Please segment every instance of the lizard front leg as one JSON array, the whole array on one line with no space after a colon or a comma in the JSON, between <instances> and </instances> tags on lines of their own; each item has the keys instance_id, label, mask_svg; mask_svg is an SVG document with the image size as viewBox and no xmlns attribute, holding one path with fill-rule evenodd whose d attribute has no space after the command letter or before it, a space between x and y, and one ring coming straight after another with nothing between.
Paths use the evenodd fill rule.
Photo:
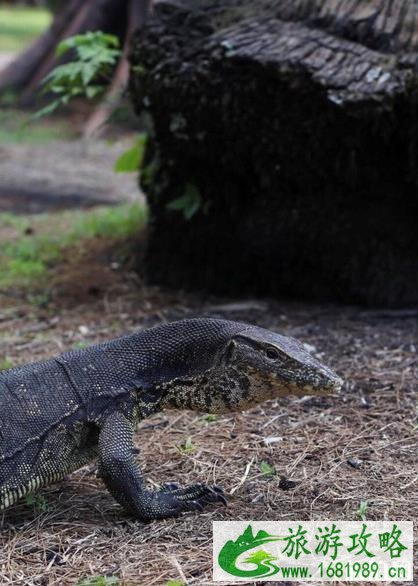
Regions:
<instances>
[{"instance_id":1,"label":"lizard front leg","mask_svg":"<svg viewBox=\"0 0 418 586\"><path fill-rule=\"evenodd\" d=\"M216 500L224 500L219 493L208 487L204 490L191 490L189 494L180 490L167 490L153 491L146 489L143 475L133 457L133 425L122 413L116 412L107 418L101 430L99 438L99 472L109 491L120 504L137 518L146 521L176 516L185 511L203 510L203 505Z\"/></svg>"}]
</instances>

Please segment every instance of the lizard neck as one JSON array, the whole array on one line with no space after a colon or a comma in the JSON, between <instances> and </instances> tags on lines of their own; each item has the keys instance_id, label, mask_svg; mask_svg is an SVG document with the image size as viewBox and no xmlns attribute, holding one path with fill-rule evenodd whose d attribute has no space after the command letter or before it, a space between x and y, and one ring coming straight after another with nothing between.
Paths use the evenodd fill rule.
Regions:
<instances>
[{"instance_id":1,"label":"lizard neck","mask_svg":"<svg viewBox=\"0 0 418 586\"><path fill-rule=\"evenodd\" d=\"M175 379L164 385L163 398L161 402L161 407L171 409L186 409L208 413L224 413L243 410L252 407L255 403L253 391L254 387L252 378L247 373L232 366L217 365L201 374L187 378Z\"/></svg>"},{"instance_id":2,"label":"lizard neck","mask_svg":"<svg viewBox=\"0 0 418 586\"><path fill-rule=\"evenodd\" d=\"M201 389L206 381L207 373L186 377L176 378L161 384L158 388L161 393L162 398L160 403L161 409L179 409L198 410L207 411L201 400Z\"/></svg>"}]
</instances>

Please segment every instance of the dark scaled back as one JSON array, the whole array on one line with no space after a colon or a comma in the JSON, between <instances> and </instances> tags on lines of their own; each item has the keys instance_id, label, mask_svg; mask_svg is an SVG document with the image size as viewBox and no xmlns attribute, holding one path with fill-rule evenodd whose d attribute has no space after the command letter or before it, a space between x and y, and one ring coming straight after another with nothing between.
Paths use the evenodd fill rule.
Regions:
<instances>
[{"instance_id":1,"label":"dark scaled back","mask_svg":"<svg viewBox=\"0 0 418 586\"><path fill-rule=\"evenodd\" d=\"M85 402L74 387L64 369L60 367L54 359L47 361L25 365L2 373L0 377L0 463L5 455L13 455L14 451L26 444L31 438L41 436L43 432L59 425L72 415L80 414L84 408Z\"/></svg>"},{"instance_id":2,"label":"dark scaled back","mask_svg":"<svg viewBox=\"0 0 418 586\"><path fill-rule=\"evenodd\" d=\"M59 363L64 364L78 382L80 391L84 394L92 393L96 397L107 395L117 395L122 388L149 387L180 377L200 372L212 364L214 358L225 342L237 333L249 327L245 324L213 319L189 319L163 324L131 335L97 345L85 350L77 350L58 357Z\"/></svg>"},{"instance_id":3,"label":"dark scaled back","mask_svg":"<svg viewBox=\"0 0 418 586\"><path fill-rule=\"evenodd\" d=\"M230 337L249 327L245 324L213 319L191 319L159 325L153 328L84 349L71 351L49 360L17 367L0 374L0 464L6 457L11 458L27 445L33 444L33 455L36 456L36 449L42 445L43 438L51 429L94 418L97 410L105 409L115 399L125 392L137 388L147 388L178 377L187 376L203 370L210 366L217 352Z\"/></svg>"}]
</instances>

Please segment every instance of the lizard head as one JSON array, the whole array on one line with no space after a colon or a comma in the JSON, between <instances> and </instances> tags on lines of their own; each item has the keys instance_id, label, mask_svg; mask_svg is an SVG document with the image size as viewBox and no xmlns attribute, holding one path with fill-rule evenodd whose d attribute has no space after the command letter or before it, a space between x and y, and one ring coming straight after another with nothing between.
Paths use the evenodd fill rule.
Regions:
<instances>
[{"instance_id":1,"label":"lizard head","mask_svg":"<svg viewBox=\"0 0 418 586\"><path fill-rule=\"evenodd\" d=\"M154 343L152 356L162 376L157 389L161 395L160 407L186 408L209 413L217 413L246 410L264 401L289 394L304 395L329 395L337 393L342 385L342 380L331 370L310 354L301 342L259 327L239 322L206 318L183 320L159 327L168 331L163 338L166 342L164 352L164 369L161 369L161 359L156 351L159 347Z\"/></svg>"},{"instance_id":2,"label":"lizard head","mask_svg":"<svg viewBox=\"0 0 418 586\"><path fill-rule=\"evenodd\" d=\"M332 395L337 394L343 383L342 379L308 352L302 343L293 338L283 336L268 330L251 326L235 335L225 344L220 357L221 368L224 372L223 379L228 381L230 385L225 385L222 394L227 408L231 410L243 410L263 401L277 397L291 394L300 395Z\"/></svg>"}]
</instances>

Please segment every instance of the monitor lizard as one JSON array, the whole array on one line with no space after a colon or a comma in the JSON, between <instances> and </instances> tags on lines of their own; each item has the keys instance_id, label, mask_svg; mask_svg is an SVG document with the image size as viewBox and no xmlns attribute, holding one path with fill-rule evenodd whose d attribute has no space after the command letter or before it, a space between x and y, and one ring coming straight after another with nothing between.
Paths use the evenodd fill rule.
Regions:
<instances>
[{"instance_id":1,"label":"monitor lizard","mask_svg":"<svg viewBox=\"0 0 418 586\"><path fill-rule=\"evenodd\" d=\"M343 380L313 357L299 341L253 325L220 319L196 318L167 323L87 348L74 350L48 360L20 366L0 373L0 510L5 509L27 494L55 482L97 458L99 474L113 497L137 518L146 521L178 515L185 511L200 510L209 502L226 502L222 488L200 484L182 487L174 483L163 484L159 490L150 490L134 458L133 436L137 422L164 409L186 409L209 413L222 413L246 410L264 401L285 395L331 395L340 389Z\"/></svg>"}]
</instances>

